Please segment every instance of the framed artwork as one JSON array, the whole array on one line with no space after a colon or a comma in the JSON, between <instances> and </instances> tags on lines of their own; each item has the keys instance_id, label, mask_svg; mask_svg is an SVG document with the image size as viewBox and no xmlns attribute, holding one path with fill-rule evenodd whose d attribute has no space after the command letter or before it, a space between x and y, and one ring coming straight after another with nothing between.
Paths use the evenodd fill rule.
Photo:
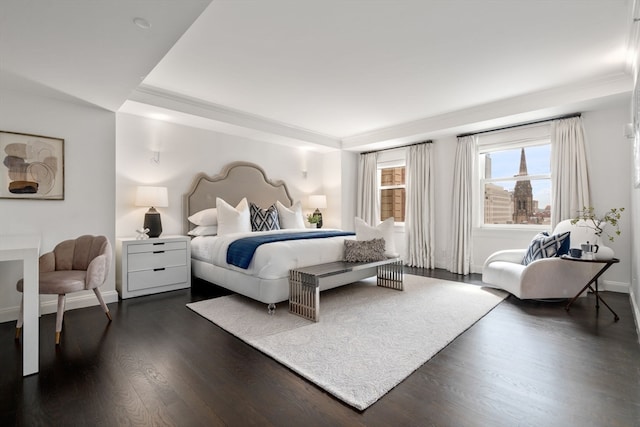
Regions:
<instances>
[{"instance_id":1,"label":"framed artwork","mask_svg":"<svg viewBox=\"0 0 640 427\"><path fill-rule=\"evenodd\" d=\"M19 133L0 131L0 154L2 161L0 165L0 198L15 199L64 200L64 139Z\"/></svg>"}]
</instances>

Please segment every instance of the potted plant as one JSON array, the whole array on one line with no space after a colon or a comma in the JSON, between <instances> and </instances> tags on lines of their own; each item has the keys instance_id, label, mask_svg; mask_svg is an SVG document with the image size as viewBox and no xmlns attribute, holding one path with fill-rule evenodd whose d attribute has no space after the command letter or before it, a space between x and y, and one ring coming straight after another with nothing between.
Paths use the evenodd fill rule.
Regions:
<instances>
[{"instance_id":1,"label":"potted plant","mask_svg":"<svg viewBox=\"0 0 640 427\"><path fill-rule=\"evenodd\" d=\"M594 207L584 207L578 212L578 216L572 219L570 223L574 225L582 221L581 225L593 229L597 238L595 243L598 247L596 255L596 259L610 259L614 257L614 253L612 249L604 245L600 240L603 233L607 236L609 241L613 242L617 236L622 235L618 224L622 213L626 208L612 208L603 215L596 215ZM605 229L608 224L614 229L611 235Z\"/></svg>"},{"instance_id":2,"label":"potted plant","mask_svg":"<svg viewBox=\"0 0 640 427\"><path fill-rule=\"evenodd\" d=\"M319 224L322 219L322 217L318 215L314 214L308 214L307 217L307 221L311 224L315 224L317 229L318 227L319 229Z\"/></svg>"},{"instance_id":3,"label":"potted plant","mask_svg":"<svg viewBox=\"0 0 640 427\"><path fill-rule=\"evenodd\" d=\"M594 230L597 236L601 236L603 232L608 236L609 241L614 241L615 237L621 234L619 227L619 221L621 218L621 213L624 212L625 208L612 208L602 216L599 216L594 213L595 209L592 207L583 207L583 209L578 212L578 216L570 221L574 225L580 221L584 221L586 227L588 227ZM604 231L607 224L610 224L615 229L612 235Z\"/></svg>"}]
</instances>

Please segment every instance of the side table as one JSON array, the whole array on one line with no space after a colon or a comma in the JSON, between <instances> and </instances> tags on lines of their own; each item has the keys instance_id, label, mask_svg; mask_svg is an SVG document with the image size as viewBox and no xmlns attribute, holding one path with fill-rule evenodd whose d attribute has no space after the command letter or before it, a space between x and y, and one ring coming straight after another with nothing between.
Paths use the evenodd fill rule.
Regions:
<instances>
[{"instance_id":1,"label":"side table","mask_svg":"<svg viewBox=\"0 0 640 427\"><path fill-rule=\"evenodd\" d=\"M139 240L132 238L118 238L116 248L117 259L116 268L116 288L121 299L186 288L191 287L191 270L190 237L186 236L160 236L162 237Z\"/></svg>"},{"instance_id":2,"label":"side table","mask_svg":"<svg viewBox=\"0 0 640 427\"><path fill-rule=\"evenodd\" d=\"M599 294L597 281L600 276L614 264L621 262L616 258L605 260L574 258L566 256L562 256L561 259L569 261L576 262L597 263L603 265L600 269L593 277L576 295L566 306L564 310L569 311L571 305L582 293L589 289L596 295L596 309L599 309L599 300L614 314L614 321L618 322L619 317L615 312L604 300ZM595 284L595 289L590 285Z\"/></svg>"}]
</instances>

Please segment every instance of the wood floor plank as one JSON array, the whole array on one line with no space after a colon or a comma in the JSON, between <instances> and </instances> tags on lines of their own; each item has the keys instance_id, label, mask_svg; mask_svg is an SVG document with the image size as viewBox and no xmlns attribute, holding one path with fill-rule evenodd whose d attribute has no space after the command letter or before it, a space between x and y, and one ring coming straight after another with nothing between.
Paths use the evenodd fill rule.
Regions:
<instances>
[{"instance_id":1,"label":"wood floor plank","mask_svg":"<svg viewBox=\"0 0 640 427\"><path fill-rule=\"evenodd\" d=\"M61 346L54 346L55 314L40 317L40 374L22 378L22 347L13 340L14 322L0 323L0 341L4 343L0 355L0 425L72 425L281 426L285 425L324 426L426 426L640 426L640 351L628 295L607 292L602 295L622 319L616 323L606 307L596 311L592 295L578 300L567 314L563 303L524 301L509 297L367 410L357 411L185 307L185 303L230 294L222 289L195 279L191 289L141 297L110 304L113 321L110 325L98 306L66 312ZM481 284L479 275L459 276L440 270L408 269L411 273Z\"/></svg>"}]
</instances>

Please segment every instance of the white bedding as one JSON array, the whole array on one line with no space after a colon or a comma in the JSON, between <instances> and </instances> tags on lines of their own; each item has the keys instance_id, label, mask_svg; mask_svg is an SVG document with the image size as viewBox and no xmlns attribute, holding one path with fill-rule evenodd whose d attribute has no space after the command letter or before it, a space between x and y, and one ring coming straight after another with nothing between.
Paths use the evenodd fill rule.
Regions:
<instances>
[{"instance_id":1,"label":"white bedding","mask_svg":"<svg viewBox=\"0 0 640 427\"><path fill-rule=\"evenodd\" d=\"M220 236L197 236L191 242L191 255L194 259L263 279L278 279L287 278L290 269L294 268L343 260L345 239L355 239L355 235L313 239L291 240L264 244L258 247L248 269L243 269L226 263L227 248L236 239L251 236L280 233L290 233L294 230L284 229L273 231L242 233L237 233ZM318 229L308 229L306 230L295 230L303 232L314 231Z\"/></svg>"}]
</instances>

